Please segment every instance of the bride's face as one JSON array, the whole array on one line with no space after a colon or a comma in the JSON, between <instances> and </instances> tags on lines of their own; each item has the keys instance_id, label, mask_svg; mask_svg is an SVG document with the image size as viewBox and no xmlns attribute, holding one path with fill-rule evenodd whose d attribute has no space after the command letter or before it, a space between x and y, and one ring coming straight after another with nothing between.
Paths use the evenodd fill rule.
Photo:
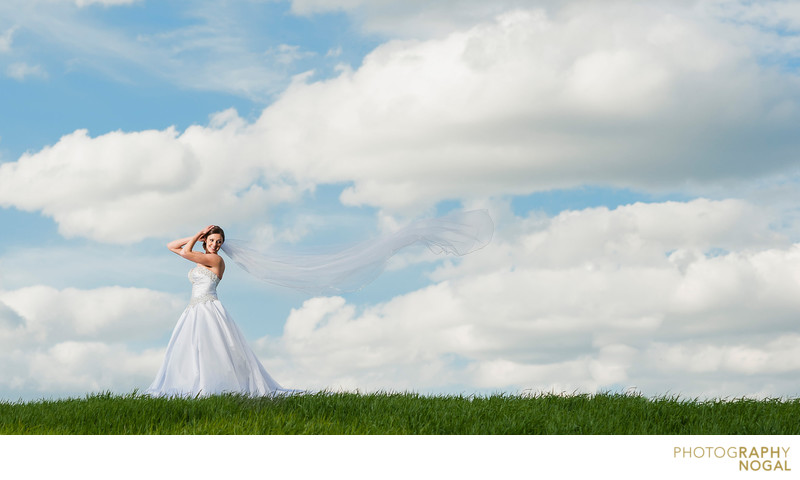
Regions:
<instances>
[{"instance_id":1,"label":"bride's face","mask_svg":"<svg viewBox=\"0 0 800 480\"><path fill-rule=\"evenodd\" d=\"M216 233L207 237L205 241L205 248L208 253L217 253L221 247L223 240L221 234Z\"/></svg>"}]
</instances>

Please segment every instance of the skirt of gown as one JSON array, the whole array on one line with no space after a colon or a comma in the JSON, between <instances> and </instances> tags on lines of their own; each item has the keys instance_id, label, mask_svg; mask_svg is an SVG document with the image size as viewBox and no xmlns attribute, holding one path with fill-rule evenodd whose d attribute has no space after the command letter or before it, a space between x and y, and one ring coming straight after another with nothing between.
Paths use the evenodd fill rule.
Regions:
<instances>
[{"instance_id":1,"label":"skirt of gown","mask_svg":"<svg viewBox=\"0 0 800 480\"><path fill-rule=\"evenodd\" d=\"M182 314L174 330L168 345L163 363L153 383L144 393L152 396L183 397L193 397L227 393L236 393L254 396L264 396L294 392L283 388L269 375L247 343L242 333L221 303L217 299L190 305Z\"/></svg>"}]
</instances>

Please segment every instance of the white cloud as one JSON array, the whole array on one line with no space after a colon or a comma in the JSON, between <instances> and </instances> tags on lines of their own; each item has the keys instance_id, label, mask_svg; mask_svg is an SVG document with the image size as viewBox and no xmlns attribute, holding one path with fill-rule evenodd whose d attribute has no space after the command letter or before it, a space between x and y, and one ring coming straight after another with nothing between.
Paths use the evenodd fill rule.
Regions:
<instances>
[{"instance_id":1,"label":"white cloud","mask_svg":"<svg viewBox=\"0 0 800 480\"><path fill-rule=\"evenodd\" d=\"M690 10L664 12L636 4L603 8L568 9L553 17L540 10L509 12L492 21L438 39L388 42L367 56L358 71L344 70L337 78L312 82L303 74L251 125L231 111L220 114L206 127L194 126L181 133L174 131L115 132L91 138L82 130L63 137L57 144L0 166L0 205L40 211L56 219L63 233L113 242L133 241L213 217L216 224L257 217L277 202L292 201L319 183L351 184L340 197L346 205L372 205L394 212L417 214L442 200L511 195L589 184L657 190L750 181L796 169L797 85L792 76L760 67L747 47L734 40L729 26L689 15ZM190 207L200 201L204 209Z\"/></svg>"},{"instance_id":2,"label":"white cloud","mask_svg":"<svg viewBox=\"0 0 800 480\"><path fill-rule=\"evenodd\" d=\"M259 120L267 132L282 132L268 147L296 173L309 172L319 181L352 181L356 184L341 197L345 203L399 209L448 198L511 194L590 183L639 188L673 188L687 181L710 182L760 175L794 166L794 141L785 125L798 122L796 113L777 121L774 107L781 102L794 104L798 92L794 80L757 71L746 50L718 35L713 25L699 24L696 20L631 7L623 16L614 9L590 9L574 12L568 18L550 18L541 11L517 12L502 16L495 22L425 42L388 42L367 56L358 71L344 73L334 80L292 86ZM777 96L752 97L768 85Z\"/></svg>"},{"instance_id":3,"label":"white cloud","mask_svg":"<svg viewBox=\"0 0 800 480\"><path fill-rule=\"evenodd\" d=\"M0 53L6 53L11 51L12 40L16 27L11 27L4 32L0 37Z\"/></svg>"},{"instance_id":4,"label":"white cloud","mask_svg":"<svg viewBox=\"0 0 800 480\"><path fill-rule=\"evenodd\" d=\"M286 65L275 62L273 57L264 55L265 46L273 42L260 31L254 31L246 16L252 12L249 8L209 1L195 2L180 7L180 26L144 31L105 25L90 13L94 8L142 4L136 0L6 0L0 3L0 18L10 20L31 39L30 43L44 46L51 55L49 61L61 63L69 71L77 70L99 72L121 83L136 84L144 78L165 80L183 88L223 92L265 103L288 83L291 72L287 72Z\"/></svg>"},{"instance_id":5,"label":"white cloud","mask_svg":"<svg viewBox=\"0 0 800 480\"><path fill-rule=\"evenodd\" d=\"M132 351L129 345L148 340L163 338L173 326L185 302L173 296L152 290L137 288L105 287L89 290L69 288L60 290L41 285L12 290L0 290L0 359L4 367L0 373L0 383L7 397L14 392L31 395L38 393L81 395L89 391L110 390L126 393L150 383L163 357L163 348Z\"/></svg>"},{"instance_id":6,"label":"white cloud","mask_svg":"<svg viewBox=\"0 0 800 480\"><path fill-rule=\"evenodd\" d=\"M419 0L292 0L292 11L300 16L335 11L345 11L360 23L362 28L368 32L396 37L423 36L432 36L446 34L454 30L468 27L507 11L522 8L541 8L547 6L573 3L577 2L521 0L497 0L490 2L478 0L441 0L434 2Z\"/></svg>"},{"instance_id":7,"label":"white cloud","mask_svg":"<svg viewBox=\"0 0 800 480\"><path fill-rule=\"evenodd\" d=\"M314 388L421 389L455 388L496 390L595 391L599 389L635 387L649 395L675 393L687 396L796 395L798 338L794 324L800 301L800 247L772 234L768 226L749 205L737 201L697 202L641 205L567 212L550 219L530 222L520 231L501 231L490 246L434 273L437 284L361 309L337 297L311 299L290 314L281 338L264 338L257 343L268 369L288 384ZM676 252L694 252L690 260L675 261ZM728 253L716 254L718 248L730 248Z\"/></svg>"},{"instance_id":8,"label":"white cloud","mask_svg":"<svg viewBox=\"0 0 800 480\"><path fill-rule=\"evenodd\" d=\"M74 0L74 2L78 7L82 7L92 5L115 6L126 5L130 5L135 3L140 0Z\"/></svg>"},{"instance_id":9,"label":"white cloud","mask_svg":"<svg viewBox=\"0 0 800 480\"><path fill-rule=\"evenodd\" d=\"M795 316L800 306L800 247L771 230L771 213L739 200L698 201L627 205L614 209L598 208L564 212L549 218L535 213L518 219L501 202L492 207L498 229L491 245L456 262L445 261L429 274L434 284L375 305L354 305L339 297L311 298L290 313L280 337L265 337L253 343L266 367L280 382L289 387L376 390L467 391L590 391L634 387L648 395L671 393L687 396L796 395L798 339ZM79 394L100 389L127 392L147 385L163 357L163 348L142 350L131 346L167 335L185 301L148 289L109 287L86 290L34 286L0 291L0 359L7 367L0 374L0 383L13 392Z\"/></svg>"},{"instance_id":10,"label":"white cloud","mask_svg":"<svg viewBox=\"0 0 800 480\"><path fill-rule=\"evenodd\" d=\"M84 7L94 5L98 5L107 7L131 5L141 1L142 0L27 0L27 3L43 4L48 5L54 5L61 4L74 5L78 7Z\"/></svg>"},{"instance_id":11,"label":"white cloud","mask_svg":"<svg viewBox=\"0 0 800 480\"><path fill-rule=\"evenodd\" d=\"M9 397L12 392L18 392L29 399L38 398L44 393L61 396L82 396L90 392L111 391L123 394L130 393L136 388L143 390L152 380L159 367L164 355L164 350L149 349L141 352L131 352L124 343L110 343L87 341L65 341L51 346L33 350L9 349L0 354L0 358L6 366L0 374L0 383L3 387L5 397Z\"/></svg>"},{"instance_id":12,"label":"white cloud","mask_svg":"<svg viewBox=\"0 0 800 480\"><path fill-rule=\"evenodd\" d=\"M38 78L47 78L47 73L41 65L33 65L23 62L16 62L9 65L6 69L6 74L10 77L16 79L14 80L23 81L31 77Z\"/></svg>"},{"instance_id":13,"label":"white cloud","mask_svg":"<svg viewBox=\"0 0 800 480\"><path fill-rule=\"evenodd\" d=\"M287 65L293 63L298 60L315 56L315 52L303 51L299 46L295 45L280 44L276 47L268 49L265 54L279 64L283 64Z\"/></svg>"},{"instance_id":14,"label":"white cloud","mask_svg":"<svg viewBox=\"0 0 800 480\"><path fill-rule=\"evenodd\" d=\"M720 345L708 344L684 344L678 345L654 344L648 354L659 361L663 370L680 372L688 374L705 373L712 373L748 375L794 373L800 370L800 336L794 333L787 333L755 347L747 344Z\"/></svg>"},{"instance_id":15,"label":"white cloud","mask_svg":"<svg viewBox=\"0 0 800 480\"><path fill-rule=\"evenodd\" d=\"M173 129L127 133L113 132L91 139L84 129L65 136L56 144L32 155L25 154L17 162L0 164L0 205L17 207L23 210L40 210L58 222L60 231L64 236L83 236L108 242L127 243L171 232L182 231L210 223L228 224L234 221L262 216L271 205L296 198L304 188L255 163L262 157L247 133L248 129L234 113L224 112L212 119L212 127L191 127L180 135Z\"/></svg>"},{"instance_id":16,"label":"white cloud","mask_svg":"<svg viewBox=\"0 0 800 480\"><path fill-rule=\"evenodd\" d=\"M759 53L796 53L800 45L798 34L800 23L800 9L795 3L781 0L753 2L741 0L676 0L660 1L652 0L644 4L627 0L606 0L601 3L583 0L497 0L490 2L479 0L441 0L434 2L419 0L292 0L292 11L299 15L312 15L325 12L340 11L348 12L366 32L397 38L429 38L446 35L455 30L467 28L500 14L514 10L541 9L554 17L568 17L578 10L607 9L614 9L624 14L629 10L642 8L672 14L685 14L688 10L693 15L704 16L729 22L738 29L739 40L745 39L745 43L757 40L765 49Z\"/></svg>"},{"instance_id":17,"label":"white cloud","mask_svg":"<svg viewBox=\"0 0 800 480\"><path fill-rule=\"evenodd\" d=\"M104 287L88 290L69 288L61 290L46 286L38 285L0 292L0 300L14 315L13 329L5 330L6 334L12 335L15 346L49 344L68 340L96 340L115 341L159 338L175 322L184 302L175 296L147 289L124 287Z\"/></svg>"}]
</instances>

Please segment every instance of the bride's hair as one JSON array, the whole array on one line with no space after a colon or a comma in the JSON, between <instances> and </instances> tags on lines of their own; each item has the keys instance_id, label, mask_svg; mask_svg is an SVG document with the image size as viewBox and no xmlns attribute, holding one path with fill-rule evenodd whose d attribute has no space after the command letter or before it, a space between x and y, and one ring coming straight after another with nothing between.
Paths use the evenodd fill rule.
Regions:
<instances>
[{"instance_id":1,"label":"bride's hair","mask_svg":"<svg viewBox=\"0 0 800 480\"><path fill-rule=\"evenodd\" d=\"M205 241L207 237L213 234L220 234L222 238L222 241L224 244L225 240L225 234L222 228L218 226L214 226L205 236L202 241L202 245L203 249L207 251Z\"/></svg>"}]
</instances>

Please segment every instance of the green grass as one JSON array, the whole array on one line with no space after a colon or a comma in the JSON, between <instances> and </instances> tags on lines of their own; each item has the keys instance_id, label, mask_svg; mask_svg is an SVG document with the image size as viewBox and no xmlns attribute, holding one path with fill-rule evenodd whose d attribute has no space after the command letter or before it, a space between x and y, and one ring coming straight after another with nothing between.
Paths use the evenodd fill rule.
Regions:
<instances>
[{"instance_id":1,"label":"green grass","mask_svg":"<svg viewBox=\"0 0 800 480\"><path fill-rule=\"evenodd\" d=\"M427 396L409 393L358 394L354 393L324 393L275 398L253 398L229 395L192 399L163 399L137 395L115 395L105 393L79 398L45 401L0 403L0 434L435 434L611 434L800 435L800 399L779 399L757 400L745 399L700 401L666 397L649 399L639 395L603 393L594 395L476 396Z\"/></svg>"}]
</instances>

